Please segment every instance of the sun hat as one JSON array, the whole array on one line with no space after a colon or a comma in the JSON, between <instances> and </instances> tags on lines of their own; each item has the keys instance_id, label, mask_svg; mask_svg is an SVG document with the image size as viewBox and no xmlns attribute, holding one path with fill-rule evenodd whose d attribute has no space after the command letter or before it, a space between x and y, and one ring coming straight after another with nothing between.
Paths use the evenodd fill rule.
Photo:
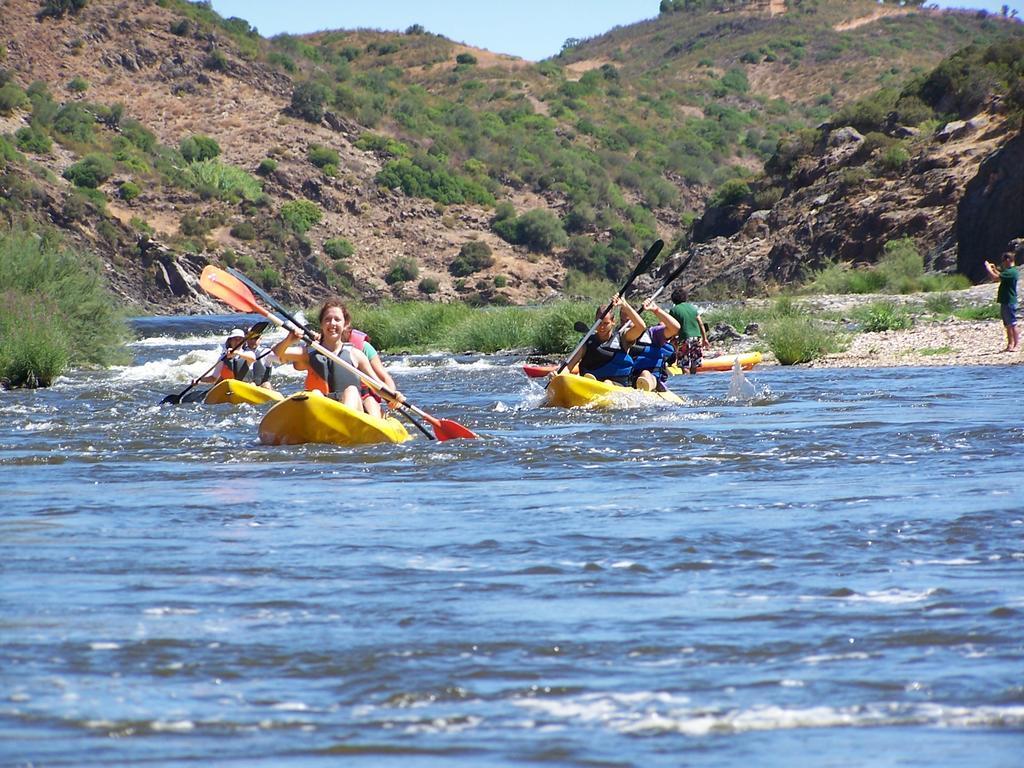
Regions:
<instances>
[{"instance_id":1,"label":"sun hat","mask_svg":"<svg viewBox=\"0 0 1024 768\"><path fill-rule=\"evenodd\" d=\"M227 337L228 339L233 338L244 338L246 334L242 329L236 328L229 333Z\"/></svg>"}]
</instances>

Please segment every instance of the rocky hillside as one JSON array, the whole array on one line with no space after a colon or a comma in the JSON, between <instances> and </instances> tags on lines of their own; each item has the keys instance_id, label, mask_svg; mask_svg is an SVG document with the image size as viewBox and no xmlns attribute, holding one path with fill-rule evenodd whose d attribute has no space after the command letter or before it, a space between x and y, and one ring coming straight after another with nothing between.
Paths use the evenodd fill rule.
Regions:
<instances>
[{"instance_id":1,"label":"rocky hillside","mask_svg":"<svg viewBox=\"0 0 1024 768\"><path fill-rule=\"evenodd\" d=\"M997 259L1024 230L1024 42L966 49L909 86L882 111L869 99L840 112L833 121L789 138L766 166L766 174L751 185L734 186L731 199L709 207L694 228L691 286L710 295L758 293L803 279L829 264L872 265L890 241L910 237L930 271L958 272L977 282L989 280L982 262ZM900 122L912 111L925 117L916 128ZM958 119L937 123L933 107Z\"/></svg>"},{"instance_id":2,"label":"rocky hillside","mask_svg":"<svg viewBox=\"0 0 1024 768\"><path fill-rule=\"evenodd\" d=\"M568 41L563 55L536 64L459 45L414 26L402 33L340 31L264 40L243 19L221 19L205 5L169 0L0 0L0 210L8 220L41 219L56 225L76 244L101 254L115 290L138 309L191 312L213 306L195 291L195 277L205 263L236 265L295 302L311 302L331 290L359 296L461 298L482 303L539 301L562 292L568 270L615 278L655 235L684 244L706 200L756 176L782 140L881 86L899 89L966 42L1021 39L1020 24L981 14L880 7L870 0L803 0L766 14L757 3L672 13L586 41ZM763 207L771 192L725 218L743 225L714 224L715 208L699 222L698 240L721 234L748 240L742 260L730 255L727 270L702 255L701 280L742 275L743 290L791 279L808 266L833 257L868 258L837 234L848 225L846 198L821 202L809 169L782 183L773 206ZM1006 119L995 109L984 126L952 137L931 159L916 154L907 169L945 173L943 206L960 199L986 157L1006 143ZM921 235L937 268L956 264L948 230L893 209L905 193L901 168L881 178L864 179L858 204L866 211L889 210L877 240L894 233ZM821 144L838 157L858 145L855 137L837 131ZM755 255L749 242L771 243Z\"/></svg>"}]
</instances>

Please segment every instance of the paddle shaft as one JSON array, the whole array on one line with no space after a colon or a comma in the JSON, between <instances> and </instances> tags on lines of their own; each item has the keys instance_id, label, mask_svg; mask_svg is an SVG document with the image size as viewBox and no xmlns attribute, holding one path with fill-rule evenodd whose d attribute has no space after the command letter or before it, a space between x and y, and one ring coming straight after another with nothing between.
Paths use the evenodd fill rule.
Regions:
<instances>
[{"instance_id":1,"label":"paddle shaft","mask_svg":"<svg viewBox=\"0 0 1024 768\"><path fill-rule=\"evenodd\" d=\"M614 305L615 299L624 297L638 276L650 266L659 254L664 245L663 241L657 239L650 247L622 287L597 317L593 324L569 356L559 366L555 372L556 375L562 372L575 357L594 333L601 322Z\"/></svg>"}]
</instances>

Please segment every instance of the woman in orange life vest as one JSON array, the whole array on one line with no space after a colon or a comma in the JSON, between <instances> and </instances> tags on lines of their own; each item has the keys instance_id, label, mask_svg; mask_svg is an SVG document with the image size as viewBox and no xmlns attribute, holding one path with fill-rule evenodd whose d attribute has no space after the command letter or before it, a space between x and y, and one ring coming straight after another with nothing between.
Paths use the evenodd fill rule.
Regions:
<instances>
[{"instance_id":1,"label":"woman in orange life vest","mask_svg":"<svg viewBox=\"0 0 1024 768\"><path fill-rule=\"evenodd\" d=\"M379 418L381 414L379 403L371 397L362 398L361 393L361 380L356 374L307 346L290 346L299 336L291 332L274 347L274 352L283 364L291 363L297 370L306 371L305 389L318 390L324 394L333 397L354 410L364 410L368 414ZM365 354L343 340L349 324L349 313L339 297L330 297L324 304L319 314L321 334L320 344L369 377L378 378Z\"/></svg>"},{"instance_id":2,"label":"woman in orange life vest","mask_svg":"<svg viewBox=\"0 0 1024 768\"><path fill-rule=\"evenodd\" d=\"M255 360L255 353L244 349L245 331L236 328L229 333L224 343L222 359L214 371L209 375L200 380L204 383L217 383L226 379L244 379Z\"/></svg>"}]
</instances>

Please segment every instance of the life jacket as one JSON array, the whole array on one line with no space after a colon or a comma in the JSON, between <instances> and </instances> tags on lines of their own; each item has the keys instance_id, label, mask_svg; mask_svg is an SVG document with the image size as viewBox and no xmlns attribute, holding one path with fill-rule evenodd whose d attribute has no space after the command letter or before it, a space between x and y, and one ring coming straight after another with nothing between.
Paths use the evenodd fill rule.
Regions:
<instances>
[{"instance_id":1,"label":"life jacket","mask_svg":"<svg viewBox=\"0 0 1024 768\"><path fill-rule=\"evenodd\" d=\"M252 382L261 386L267 383L270 378L273 366L264 362L265 357L259 358L253 364L250 372Z\"/></svg>"},{"instance_id":2,"label":"life jacket","mask_svg":"<svg viewBox=\"0 0 1024 768\"><path fill-rule=\"evenodd\" d=\"M358 376L311 347L307 347L308 366L306 374L305 390L318 390L325 395L338 394L349 386L360 387L361 382ZM352 354L352 347L345 343L337 356L355 368L356 364Z\"/></svg>"},{"instance_id":3,"label":"life jacket","mask_svg":"<svg viewBox=\"0 0 1024 768\"><path fill-rule=\"evenodd\" d=\"M666 366L669 360L675 353L675 349L671 342L667 340L661 345L655 344L649 328L640 337L629 350L634 362L633 374L638 374L644 371L650 371L658 381L665 381L667 377Z\"/></svg>"},{"instance_id":4,"label":"life jacket","mask_svg":"<svg viewBox=\"0 0 1024 768\"><path fill-rule=\"evenodd\" d=\"M609 380L621 383L628 383L633 372L634 361L630 354L622 349L618 333L602 343L596 335L589 337L584 347L584 353L579 365L580 374L590 374L600 380Z\"/></svg>"},{"instance_id":5,"label":"life jacket","mask_svg":"<svg viewBox=\"0 0 1024 768\"><path fill-rule=\"evenodd\" d=\"M248 361L240 357L235 356L222 361L218 370L218 379L222 379L244 380L249 372L250 365Z\"/></svg>"}]
</instances>

